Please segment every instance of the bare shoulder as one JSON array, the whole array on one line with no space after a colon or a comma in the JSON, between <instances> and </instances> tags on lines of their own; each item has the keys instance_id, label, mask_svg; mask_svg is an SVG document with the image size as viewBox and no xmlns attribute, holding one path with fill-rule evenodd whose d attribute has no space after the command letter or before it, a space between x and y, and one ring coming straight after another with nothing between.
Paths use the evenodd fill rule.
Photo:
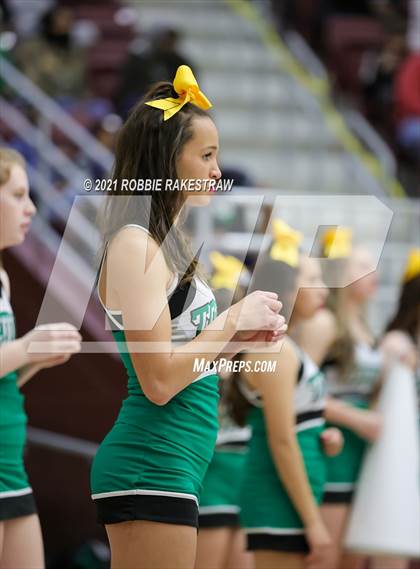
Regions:
<instances>
[{"instance_id":1,"label":"bare shoulder","mask_svg":"<svg viewBox=\"0 0 420 569\"><path fill-rule=\"evenodd\" d=\"M299 365L299 357L294 344L286 335L278 352L278 361L281 367L282 368L286 367L294 369L295 368L297 369Z\"/></svg>"},{"instance_id":2,"label":"bare shoulder","mask_svg":"<svg viewBox=\"0 0 420 569\"><path fill-rule=\"evenodd\" d=\"M301 324L296 336L296 340L298 344L312 359L317 365L321 364L335 340L337 336L337 322L333 313L328 308L323 308L316 313L311 319Z\"/></svg>"},{"instance_id":3,"label":"bare shoulder","mask_svg":"<svg viewBox=\"0 0 420 569\"><path fill-rule=\"evenodd\" d=\"M154 239L145 231L139 227L133 226L127 226L120 229L113 237L109 245L109 253L118 255L126 251L138 254L143 252L144 256L149 248L156 253L159 249L158 245Z\"/></svg>"},{"instance_id":4,"label":"bare shoulder","mask_svg":"<svg viewBox=\"0 0 420 569\"><path fill-rule=\"evenodd\" d=\"M113 238L109 245L108 260L112 266L119 270L126 268L130 270L134 268L133 263L147 269L152 262L155 267L164 272L168 272L167 265L164 256L160 247L150 234L138 227L134 226L129 226L121 229Z\"/></svg>"},{"instance_id":5,"label":"bare shoulder","mask_svg":"<svg viewBox=\"0 0 420 569\"><path fill-rule=\"evenodd\" d=\"M281 393L289 385L291 389L295 384L299 368L299 357L293 344L287 336L280 343L278 347L265 354L265 360L270 359L273 364L270 371L260 371L249 374L250 378L252 376L250 383L260 392L264 399L269 398L279 393L279 386L281 386Z\"/></svg>"}]
</instances>

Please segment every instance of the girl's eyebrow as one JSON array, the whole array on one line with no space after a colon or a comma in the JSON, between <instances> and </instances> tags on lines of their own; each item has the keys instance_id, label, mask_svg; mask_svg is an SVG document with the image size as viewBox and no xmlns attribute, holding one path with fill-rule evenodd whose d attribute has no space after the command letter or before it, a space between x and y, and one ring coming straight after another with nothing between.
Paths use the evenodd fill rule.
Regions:
<instances>
[{"instance_id":1,"label":"girl's eyebrow","mask_svg":"<svg viewBox=\"0 0 420 569\"><path fill-rule=\"evenodd\" d=\"M211 149L216 150L218 149L218 146L210 145L211 146L207 146L203 147L203 150L207 149Z\"/></svg>"}]
</instances>

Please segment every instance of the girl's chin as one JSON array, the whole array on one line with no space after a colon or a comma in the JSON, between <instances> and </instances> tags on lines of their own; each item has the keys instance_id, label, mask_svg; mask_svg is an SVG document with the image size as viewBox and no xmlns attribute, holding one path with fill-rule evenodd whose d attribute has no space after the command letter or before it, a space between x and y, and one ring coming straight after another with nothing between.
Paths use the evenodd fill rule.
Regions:
<instances>
[{"instance_id":1,"label":"girl's chin","mask_svg":"<svg viewBox=\"0 0 420 569\"><path fill-rule=\"evenodd\" d=\"M26 233L22 231L23 232L20 232L18 236L16 236L13 240L11 239L8 245L5 246L8 247L12 247L21 245L24 241L26 236Z\"/></svg>"},{"instance_id":2,"label":"girl's chin","mask_svg":"<svg viewBox=\"0 0 420 569\"><path fill-rule=\"evenodd\" d=\"M0 250L6 249L8 248L17 246L23 243L25 239L25 234L23 231L19 231L13 235L0 235Z\"/></svg>"},{"instance_id":3,"label":"girl's chin","mask_svg":"<svg viewBox=\"0 0 420 569\"><path fill-rule=\"evenodd\" d=\"M203 207L209 204L212 198L212 194L210 193L206 193L204 194L196 195L192 195L188 196L187 201L188 205L192 207Z\"/></svg>"}]
</instances>

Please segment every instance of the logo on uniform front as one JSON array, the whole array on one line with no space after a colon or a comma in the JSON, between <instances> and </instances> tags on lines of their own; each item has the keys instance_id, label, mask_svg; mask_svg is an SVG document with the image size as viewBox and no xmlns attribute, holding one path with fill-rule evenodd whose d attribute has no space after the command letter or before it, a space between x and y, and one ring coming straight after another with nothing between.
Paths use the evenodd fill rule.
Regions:
<instances>
[{"instance_id":1,"label":"logo on uniform front","mask_svg":"<svg viewBox=\"0 0 420 569\"><path fill-rule=\"evenodd\" d=\"M321 399L325 396L326 392L326 388L325 381L323 373L319 371L319 372L314 375L308 379L308 385L310 386L312 393L312 400L317 401Z\"/></svg>"},{"instance_id":2,"label":"logo on uniform front","mask_svg":"<svg viewBox=\"0 0 420 569\"><path fill-rule=\"evenodd\" d=\"M0 342L11 341L15 339L15 327L14 318L9 312L3 313L0 312Z\"/></svg>"},{"instance_id":3,"label":"logo on uniform front","mask_svg":"<svg viewBox=\"0 0 420 569\"><path fill-rule=\"evenodd\" d=\"M198 307L191 311L191 322L197 329L196 334L198 334L211 322L212 322L217 315L217 306L216 302L213 298L212 300L199 307Z\"/></svg>"}]
</instances>

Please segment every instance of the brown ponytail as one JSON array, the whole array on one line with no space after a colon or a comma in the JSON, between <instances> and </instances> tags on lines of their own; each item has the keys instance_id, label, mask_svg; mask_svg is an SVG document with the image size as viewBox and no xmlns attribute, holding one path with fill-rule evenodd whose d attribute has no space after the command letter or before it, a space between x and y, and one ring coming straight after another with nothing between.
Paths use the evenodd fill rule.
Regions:
<instances>
[{"instance_id":1,"label":"brown ponytail","mask_svg":"<svg viewBox=\"0 0 420 569\"><path fill-rule=\"evenodd\" d=\"M184 281L190 281L197 268L198 260L194 259L185 271L185 260L192 257L190 247L179 220L174 224L186 199L185 192L179 191L127 192L122 190L122 179L161 179L163 188L167 180L177 180L176 162L185 144L193 135L192 121L195 117L210 117L207 112L189 102L169 120L163 121L163 111L143 104L147 101L177 96L171 82L160 82L153 85L133 109L119 133L116 146L116 154L112 177L117 187L107 196L100 220L103 242L100 258L107 243L120 228L129 223L136 223L148 228L152 236L162 249L167 264L171 271L184 274ZM146 194L150 199L143 199ZM169 239L164 240L169 233Z\"/></svg>"},{"instance_id":2,"label":"brown ponytail","mask_svg":"<svg viewBox=\"0 0 420 569\"><path fill-rule=\"evenodd\" d=\"M241 372L234 372L228 382L228 386L226 392L226 401L230 415L237 425L243 427L246 425L248 412L251 408L251 405L241 392L239 385L241 381ZM244 355L243 353L239 353L231 360L235 361L239 361L243 359Z\"/></svg>"}]
</instances>

